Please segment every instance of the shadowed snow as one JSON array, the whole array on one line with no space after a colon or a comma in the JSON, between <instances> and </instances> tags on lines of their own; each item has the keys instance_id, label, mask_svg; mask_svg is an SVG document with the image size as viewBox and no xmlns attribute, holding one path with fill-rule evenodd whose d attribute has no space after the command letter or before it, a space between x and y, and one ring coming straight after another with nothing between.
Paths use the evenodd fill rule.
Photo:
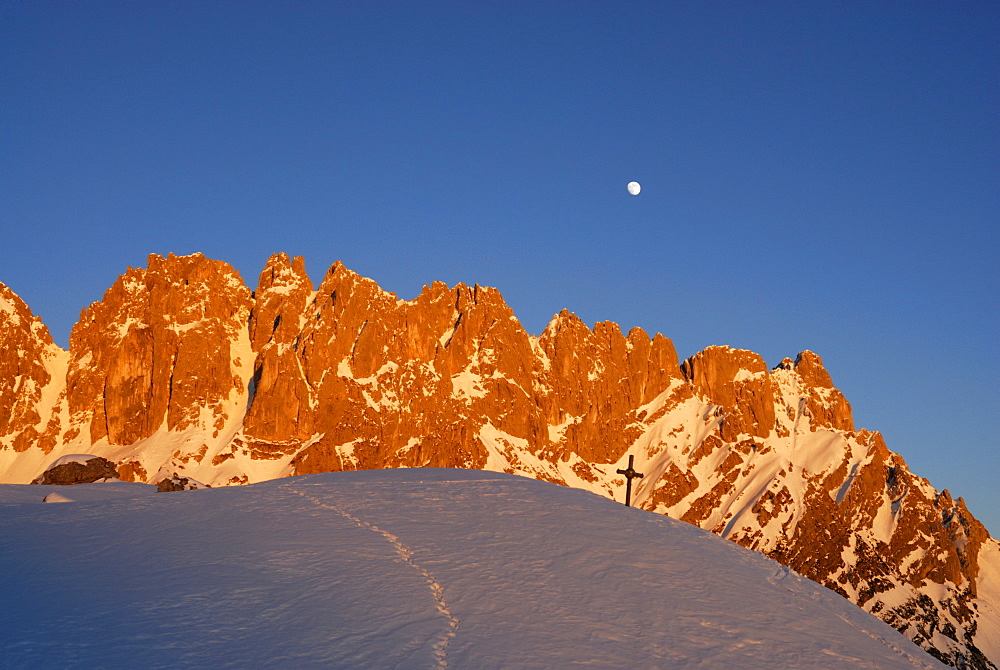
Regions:
<instances>
[{"instance_id":1,"label":"shadowed snow","mask_svg":"<svg viewBox=\"0 0 1000 670\"><path fill-rule=\"evenodd\" d=\"M908 668L945 668L894 630L833 593L756 554L685 523L618 504L586 492L508 475L462 470L416 469L335 473L272 481L254 486L149 495L150 486L99 484L72 487L77 503L38 505L55 487L0 485L0 594L0 667L165 667L536 668L569 667Z\"/></svg>"}]
</instances>

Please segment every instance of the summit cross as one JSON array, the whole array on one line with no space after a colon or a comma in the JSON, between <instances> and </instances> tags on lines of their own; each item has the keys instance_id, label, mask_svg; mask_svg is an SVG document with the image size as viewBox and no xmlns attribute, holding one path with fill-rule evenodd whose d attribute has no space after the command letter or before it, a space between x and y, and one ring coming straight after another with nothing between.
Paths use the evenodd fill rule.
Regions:
<instances>
[{"instance_id":1,"label":"summit cross","mask_svg":"<svg viewBox=\"0 0 1000 670\"><path fill-rule=\"evenodd\" d=\"M629 455L628 469L618 469L617 473L625 476L627 480L625 505L630 506L632 479L637 477L641 479L644 475L634 470L633 465L634 455Z\"/></svg>"}]
</instances>

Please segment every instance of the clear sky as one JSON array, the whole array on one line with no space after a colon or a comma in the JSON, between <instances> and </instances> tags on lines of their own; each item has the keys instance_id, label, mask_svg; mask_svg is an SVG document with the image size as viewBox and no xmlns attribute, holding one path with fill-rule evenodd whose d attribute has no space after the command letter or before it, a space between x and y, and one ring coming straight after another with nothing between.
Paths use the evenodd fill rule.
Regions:
<instances>
[{"instance_id":1,"label":"clear sky","mask_svg":"<svg viewBox=\"0 0 1000 670\"><path fill-rule=\"evenodd\" d=\"M1000 204L1000 4L994 2L653 2L649 3L147 2L0 0L0 279L27 301L63 346L82 307L99 298L128 266L144 266L148 253L201 253L233 263L251 288L271 252L303 255L315 283L336 259L408 300L433 280L498 286L530 333L539 333L553 314L566 307L589 323L606 319L672 337L682 359L713 343L755 350L772 366L806 348L818 353L853 406L857 426L880 430L916 473L965 500L996 536L1000 534L1000 384L998 234ZM639 197L625 191L631 179L643 184Z\"/></svg>"}]
</instances>

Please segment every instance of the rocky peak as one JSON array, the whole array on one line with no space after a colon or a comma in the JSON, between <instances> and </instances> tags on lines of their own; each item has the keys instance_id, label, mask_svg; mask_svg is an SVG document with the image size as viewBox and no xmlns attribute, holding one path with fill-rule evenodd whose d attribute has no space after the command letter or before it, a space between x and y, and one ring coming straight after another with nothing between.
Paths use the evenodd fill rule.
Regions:
<instances>
[{"instance_id":1,"label":"rocky peak","mask_svg":"<svg viewBox=\"0 0 1000 670\"><path fill-rule=\"evenodd\" d=\"M50 422L50 415L64 383L65 352L54 343L48 330L21 299L5 285L0 282L0 391L0 449L5 446L16 451L23 451L36 444L47 451L55 444L56 423Z\"/></svg>"},{"instance_id":2,"label":"rocky peak","mask_svg":"<svg viewBox=\"0 0 1000 670\"><path fill-rule=\"evenodd\" d=\"M822 359L816 354L808 350L804 350L797 355L793 368L798 374L804 384L814 388L834 388L832 380L823 363Z\"/></svg>"},{"instance_id":3,"label":"rocky peak","mask_svg":"<svg viewBox=\"0 0 1000 670\"><path fill-rule=\"evenodd\" d=\"M820 357L811 351L806 350L799 353L794 362L786 358L775 369L795 374L796 404L800 399L805 401L804 409L813 428L828 428L836 430L853 431L854 427L851 406L841 391L834 387L832 380Z\"/></svg>"},{"instance_id":4,"label":"rocky peak","mask_svg":"<svg viewBox=\"0 0 1000 670\"><path fill-rule=\"evenodd\" d=\"M50 346L54 344L47 327L41 322L40 318L34 315L24 301L6 285L0 282L0 328L4 328L3 332L12 336L19 331L31 334L43 346Z\"/></svg>"},{"instance_id":5,"label":"rocky peak","mask_svg":"<svg viewBox=\"0 0 1000 670\"><path fill-rule=\"evenodd\" d=\"M694 387L696 392L707 398L714 404L721 406L725 412L721 425L721 438L727 441L737 440L741 435L765 438L775 427L775 389L762 357L754 352L722 346L711 346L685 360L681 367L683 375Z\"/></svg>"},{"instance_id":6,"label":"rocky peak","mask_svg":"<svg viewBox=\"0 0 1000 670\"><path fill-rule=\"evenodd\" d=\"M373 353L363 340L371 341L377 339L388 342L397 335L378 328L379 317L395 309L397 301L396 296L381 289L377 283L352 272L338 260L329 270L318 288L315 299L309 310L300 338L300 350L307 381L315 388L322 380L328 364L337 369L343 360L355 376L366 377L380 366L374 366Z\"/></svg>"},{"instance_id":7,"label":"rocky peak","mask_svg":"<svg viewBox=\"0 0 1000 670\"><path fill-rule=\"evenodd\" d=\"M285 252L271 255L260 275L249 322L250 342L256 355L253 366L249 405L241 431L254 452L275 448L274 442L304 439L311 435L313 426L310 392L300 365L297 350L312 295L312 283L307 274L303 257L290 258Z\"/></svg>"},{"instance_id":8,"label":"rocky peak","mask_svg":"<svg viewBox=\"0 0 1000 670\"><path fill-rule=\"evenodd\" d=\"M215 423L221 419L222 405L235 390L241 394L243 382L234 367L249 366L249 360L241 360L235 349L245 332L250 309L250 293L235 270L224 262L208 259L200 254L162 257L152 254L145 269L130 268L108 290L102 299L84 310L70 337L70 366L67 379L68 401L73 423L88 430L90 443L105 439L111 444L127 445L152 435L162 424L171 431L197 424L203 408L212 412Z\"/></svg>"},{"instance_id":9,"label":"rocky peak","mask_svg":"<svg viewBox=\"0 0 1000 670\"><path fill-rule=\"evenodd\" d=\"M269 341L282 346L292 344L300 333L306 304L312 293L312 284L305 270L304 259L300 256L293 259L283 252L270 256L259 278L257 289L254 293L254 304L250 321L250 336L253 349L258 353Z\"/></svg>"},{"instance_id":10,"label":"rocky peak","mask_svg":"<svg viewBox=\"0 0 1000 670\"><path fill-rule=\"evenodd\" d=\"M536 343L544 359L538 382L545 392L541 400L547 424L561 426L562 443L556 453L575 453L585 460L595 462L616 461L638 436L637 412L639 407L649 402L680 376L677 357L671 341L659 334L652 340L640 329L632 329L627 339L613 322L597 322L592 330L574 313L564 310L552 319Z\"/></svg>"},{"instance_id":11,"label":"rocky peak","mask_svg":"<svg viewBox=\"0 0 1000 670\"><path fill-rule=\"evenodd\" d=\"M767 367L760 355L750 351L715 345L708 347L685 360L681 367L684 377L693 384L698 391L724 407L731 408L735 406L737 399L737 383L767 373Z\"/></svg>"},{"instance_id":12,"label":"rocky peak","mask_svg":"<svg viewBox=\"0 0 1000 670\"><path fill-rule=\"evenodd\" d=\"M499 429L529 426L528 434L541 433L530 398L532 353L527 335L498 292L487 287L458 285L453 288L435 281L411 301L403 301L336 265L317 292L316 318L307 319L301 350L302 366L317 403L334 409L316 417L315 430L325 436L295 458L297 472L346 467L381 467L397 465L445 465L467 467L485 464L486 453L476 434L486 421ZM372 426L371 437L357 441L358 426ZM354 441L350 451L336 446Z\"/></svg>"}]
</instances>

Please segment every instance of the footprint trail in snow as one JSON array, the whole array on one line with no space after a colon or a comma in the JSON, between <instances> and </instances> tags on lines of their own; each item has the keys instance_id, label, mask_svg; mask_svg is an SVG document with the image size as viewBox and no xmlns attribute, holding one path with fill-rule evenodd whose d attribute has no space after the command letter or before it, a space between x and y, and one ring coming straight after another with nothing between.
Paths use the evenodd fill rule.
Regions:
<instances>
[{"instance_id":1,"label":"footprint trail in snow","mask_svg":"<svg viewBox=\"0 0 1000 670\"><path fill-rule=\"evenodd\" d=\"M319 507L330 510L346 518L358 526L378 533L388 541L402 561L421 574L428 586L435 601L437 610L446 621L447 626L436 638L433 647L438 668L448 668L448 663L446 659L448 645L455 636L460 622L450 610L445 600L443 587L431 573L413 560L413 551L395 535L373 524L357 517L343 509L300 491L294 490L296 494L311 501Z\"/></svg>"}]
</instances>

